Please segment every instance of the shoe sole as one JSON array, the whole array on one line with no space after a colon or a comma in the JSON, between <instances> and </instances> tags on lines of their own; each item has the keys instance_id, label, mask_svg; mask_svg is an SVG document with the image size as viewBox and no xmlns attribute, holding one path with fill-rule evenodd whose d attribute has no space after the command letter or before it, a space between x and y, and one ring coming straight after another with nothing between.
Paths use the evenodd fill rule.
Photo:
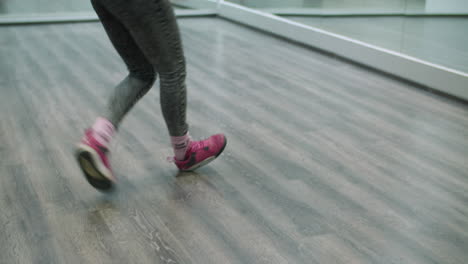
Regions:
<instances>
[{"instance_id":1,"label":"shoe sole","mask_svg":"<svg viewBox=\"0 0 468 264\"><path fill-rule=\"evenodd\" d=\"M108 191L112 189L114 184L113 185L112 174L105 166L100 160L99 154L92 148L88 146L83 144L79 144L76 151L76 157L79 165L84 174L87 181L95 188L101 191Z\"/></svg>"},{"instance_id":2,"label":"shoe sole","mask_svg":"<svg viewBox=\"0 0 468 264\"><path fill-rule=\"evenodd\" d=\"M187 169L180 170L180 171L185 172L189 172L197 169L201 167L206 165L214 160L220 155L221 155L225 148L227 144L227 139L228 138L224 137L224 144L220 151L219 152L216 156L208 158L202 161Z\"/></svg>"}]
</instances>

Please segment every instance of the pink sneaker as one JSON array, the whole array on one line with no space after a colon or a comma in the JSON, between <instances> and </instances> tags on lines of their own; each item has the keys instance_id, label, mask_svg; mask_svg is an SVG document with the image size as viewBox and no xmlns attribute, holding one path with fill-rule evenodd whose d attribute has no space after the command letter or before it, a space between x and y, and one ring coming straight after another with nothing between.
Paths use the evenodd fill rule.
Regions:
<instances>
[{"instance_id":1,"label":"pink sneaker","mask_svg":"<svg viewBox=\"0 0 468 264\"><path fill-rule=\"evenodd\" d=\"M180 161L174 158L174 162L180 171L191 171L196 169L207 164L217 158L223 151L227 143L226 137L222 134L218 134L212 136L207 139L199 141L191 141L186 153L186 157L184 161Z\"/></svg>"},{"instance_id":2,"label":"pink sneaker","mask_svg":"<svg viewBox=\"0 0 468 264\"><path fill-rule=\"evenodd\" d=\"M95 136L95 131L91 128L86 130L85 135L82 140L77 146L76 155L79 164L86 178L91 185L97 189L102 190L109 190L113 185L116 180L111 169L108 157L109 152L107 147L98 141Z\"/></svg>"}]
</instances>

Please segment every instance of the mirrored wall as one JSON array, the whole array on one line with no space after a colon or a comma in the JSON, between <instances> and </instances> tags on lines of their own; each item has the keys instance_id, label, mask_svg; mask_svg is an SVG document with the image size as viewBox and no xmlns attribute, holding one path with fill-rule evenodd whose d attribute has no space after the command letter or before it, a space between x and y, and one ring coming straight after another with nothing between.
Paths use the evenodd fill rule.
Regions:
<instances>
[{"instance_id":1,"label":"mirrored wall","mask_svg":"<svg viewBox=\"0 0 468 264\"><path fill-rule=\"evenodd\" d=\"M229 0L228 2L239 4L252 8L277 15L302 24L321 29L393 51L456 70L468 73L468 0L394 0L390 1L378 0L245 0Z\"/></svg>"}]
</instances>

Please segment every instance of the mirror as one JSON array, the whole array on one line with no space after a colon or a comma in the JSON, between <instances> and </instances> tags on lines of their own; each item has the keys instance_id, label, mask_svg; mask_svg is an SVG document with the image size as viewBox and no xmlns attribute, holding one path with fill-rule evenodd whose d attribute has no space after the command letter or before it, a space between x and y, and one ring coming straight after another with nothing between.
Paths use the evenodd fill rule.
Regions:
<instances>
[{"instance_id":1,"label":"mirror","mask_svg":"<svg viewBox=\"0 0 468 264\"><path fill-rule=\"evenodd\" d=\"M392 1L370 0L244 0L227 0L230 2L271 13L305 25L321 29L348 37L373 45L453 69L468 73L468 37L466 33L468 26L468 0L396 0Z\"/></svg>"}]
</instances>

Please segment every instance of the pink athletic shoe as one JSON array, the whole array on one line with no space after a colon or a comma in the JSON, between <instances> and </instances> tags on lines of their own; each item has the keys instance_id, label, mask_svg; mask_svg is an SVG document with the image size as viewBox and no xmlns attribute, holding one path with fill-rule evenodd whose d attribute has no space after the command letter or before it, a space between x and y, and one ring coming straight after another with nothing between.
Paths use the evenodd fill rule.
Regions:
<instances>
[{"instance_id":1,"label":"pink athletic shoe","mask_svg":"<svg viewBox=\"0 0 468 264\"><path fill-rule=\"evenodd\" d=\"M108 157L109 151L107 147L99 142L96 138L95 133L92 128L86 130L85 134L82 140L77 146L76 155L79 164L86 178L91 185L97 189L102 190L109 190L113 185L116 180L111 169Z\"/></svg>"},{"instance_id":2,"label":"pink athletic shoe","mask_svg":"<svg viewBox=\"0 0 468 264\"><path fill-rule=\"evenodd\" d=\"M212 136L207 139L199 141L191 141L187 149L186 156L185 160L181 161L174 158L174 162L180 171L191 171L196 169L207 164L217 158L223 151L227 143L226 137L222 134L218 134Z\"/></svg>"}]
</instances>

